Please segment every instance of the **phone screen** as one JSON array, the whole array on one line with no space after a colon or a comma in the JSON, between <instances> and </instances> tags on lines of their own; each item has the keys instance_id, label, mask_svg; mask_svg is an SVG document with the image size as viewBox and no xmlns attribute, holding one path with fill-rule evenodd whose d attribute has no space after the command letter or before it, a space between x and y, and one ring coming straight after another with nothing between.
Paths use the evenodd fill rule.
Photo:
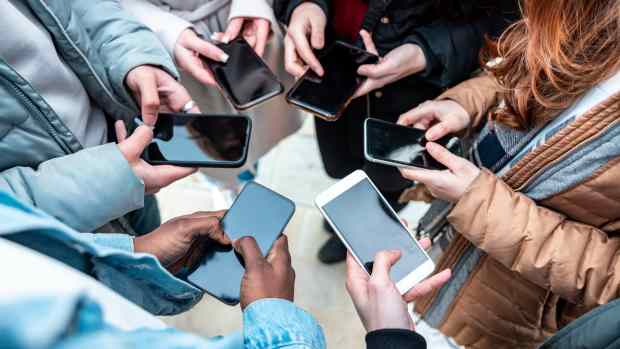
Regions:
<instances>
[{"instance_id":1,"label":"phone screen","mask_svg":"<svg viewBox=\"0 0 620 349\"><path fill-rule=\"evenodd\" d=\"M288 97L289 101L313 112L324 116L331 117L340 114L364 79L357 74L358 67L365 64L375 64L379 61L377 56L350 45L340 42L335 42L319 59L324 71L324 76L320 77L310 69L306 73L289 93Z\"/></svg>"},{"instance_id":2,"label":"phone screen","mask_svg":"<svg viewBox=\"0 0 620 349\"><path fill-rule=\"evenodd\" d=\"M384 121L370 118L367 122L366 127L366 151L369 156L375 159L408 166L439 170L447 168L427 153L425 146L427 142L425 136L425 131L413 128L390 123ZM436 142L452 150L458 143L458 139L452 136L448 136L441 139Z\"/></svg>"},{"instance_id":3,"label":"phone screen","mask_svg":"<svg viewBox=\"0 0 620 349\"><path fill-rule=\"evenodd\" d=\"M160 113L154 129L154 140L146 149L144 155L145 160L155 164L165 164L190 165L210 167L238 167L243 165L248 152L251 124L250 118L238 116L183 114L174 114Z\"/></svg>"},{"instance_id":4,"label":"phone screen","mask_svg":"<svg viewBox=\"0 0 620 349\"><path fill-rule=\"evenodd\" d=\"M245 236L251 236L255 238L260 249L264 256L268 253L276 239L281 235L295 212L295 204L288 199L255 182L251 182L246 185L222 220L222 227L231 240L235 240ZM188 281L228 304L238 304L240 295L240 286L244 270L242 258L230 247L221 246L209 250L199 265L188 277Z\"/></svg>"},{"instance_id":5,"label":"phone screen","mask_svg":"<svg viewBox=\"0 0 620 349\"><path fill-rule=\"evenodd\" d=\"M255 52L245 39L240 38L234 40L227 44L221 43L216 45L229 55L229 60L225 63L215 61L205 58L205 61L213 73L214 77L218 84L232 104L238 109L245 109L250 107L277 95L283 92L283 87L271 70Z\"/></svg>"},{"instance_id":6,"label":"phone screen","mask_svg":"<svg viewBox=\"0 0 620 349\"><path fill-rule=\"evenodd\" d=\"M398 282L414 270L426 262L428 258L400 221L399 217L392 213L387 203L382 198L368 179L364 179L322 207L329 219L350 247L369 273L371 273L374 259L378 252L384 250L401 250L401 259L392 267L390 275L394 282Z\"/></svg>"}]
</instances>

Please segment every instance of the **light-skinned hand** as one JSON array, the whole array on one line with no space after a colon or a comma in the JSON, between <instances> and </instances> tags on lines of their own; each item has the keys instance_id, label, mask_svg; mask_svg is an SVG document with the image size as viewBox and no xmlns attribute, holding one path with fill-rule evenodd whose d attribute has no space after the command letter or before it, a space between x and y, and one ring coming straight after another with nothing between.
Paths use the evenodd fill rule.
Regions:
<instances>
[{"instance_id":1,"label":"light-skinned hand","mask_svg":"<svg viewBox=\"0 0 620 349\"><path fill-rule=\"evenodd\" d=\"M151 127L144 125L138 127L129 138L127 135L127 131L123 121L116 121L115 127L119 149L131 167L135 175L143 181L146 194L153 194L170 184L195 172L197 168L190 168L167 165L160 165L154 166L149 164L140 157L146 148L153 140L153 131Z\"/></svg>"},{"instance_id":2,"label":"light-skinned hand","mask_svg":"<svg viewBox=\"0 0 620 349\"><path fill-rule=\"evenodd\" d=\"M357 312L367 332L383 329L399 329L414 330L414 324L407 308L407 303L427 294L443 285L451 276L450 270L446 270L429 278L417 285L404 296L401 295L389 274L391 268L401 257L401 251L381 251L375 257L372 276L367 273L349 253L347 257L347 290L353 302ZM419 242L425 248L430 247L430 240L424 239Z\"/></svg>"},{"instance_id":3,"label":"light-skinned hand","mask_svg":"<svg viewBox=\"0 0 620 349\"><path fill-rule=\"evenodd\" d=\"M323 49L325 42L325 31L327 20L326 16L322 9L317 5L311 2L305 2L298 6L293 12L284 41L285 47L285 68L288 73L298 78L304 74L308 66L319 76L323 76L324 70L315 54L313 50Z\"/></svg>"},{"instance_id":4,"label":"light-skinned hand","mask_svg":"<svg viewBox=\"0 0 620 349\"><path fill-rule=\"evenodd\" d=\"M435 141L449 134L455 134L468 128L471 123L471 118L467 111L462 106L456 102L451 100L443 100L439 101L428 101L409 111L400 116L398 123L400 125L414 127L420 129L427 130L426 135L427 140L431 141Z\"/></svg>"},{"instance_id":5,"label":"light-skinned hand","mask_svg":"<svg viewBox=\"0 0 620 349\"><path fill-rule=\"evenodd\" d=\"M426 186L431 194L436 198L454 203L458 201L477 177L480 173L480 169L469 161L452 153L444 147L434 142L427 142L426 149L430 156L448 168L447 170L410 169L400 168L401 174L406 178L410 180L422 183Z\"/></svg>"},{"instance_id":6,"label":"light-skinned hand","mask_svg":"<svg viewBox=\"0 0 620 349\"><path fill-rule=\"evenodd\" d=\"M358 74L367 77L365 81L355 93L354 98L360 97L406 77L424 70L426 66L426 59L422 50L419 46L412 44L404 44L394 49L381 58L378 64L370 65L363 65L358 68ZM378 55L377 49L370 33L365 30L361 30L360 35L368 52Z\"/></svg>"},{"instance_id":7,"label":"light-skinned hand","mask_svg":"<svg viewBox=\"0 0 620 349\"><path fill-rule=\"evenodd\" d=\"M241 34L259 56L263 56L271 31L271 24L268 19L256 17L236 17L231 19L224 33L214 33L214 39L222 42L227 43L235 39Z\"/></svg>"},{"instance_id":8,"label":"light-skinned hand","mask_svg":"<svg viewBox=\"0 0 620 349\"><path fill-rule=\"evenodd\" d=\"M225 63L229 58L227 54L213 44L200 38L192 29L186 29L179 37L175 46L174 53L176 61L180 68L192 75L195 79L204 84L211 85L215 85L215 81L211 72L204 63L202 57Z\"/></svg>"}]
</instances>

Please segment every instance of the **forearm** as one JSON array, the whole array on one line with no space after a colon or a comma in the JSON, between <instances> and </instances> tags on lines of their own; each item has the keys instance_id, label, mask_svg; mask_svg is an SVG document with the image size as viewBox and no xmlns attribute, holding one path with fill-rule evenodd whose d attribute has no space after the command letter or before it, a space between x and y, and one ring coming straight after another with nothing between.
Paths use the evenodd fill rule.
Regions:
<instances>
[{"instance_id":1,"label":"forearm","mask_svg":"<svg viewBox=\"0 0 620 349\"><path fill-rule=\"evenodd\" d=\"M36 169L25 167L16 167L3 171L0 175L0 188L7 191L23 201L39 208L80 232L90 232L112 220L143 206L144 186L140 179L136 177L129 165L114 143L83 150L77 153L49 160L40 164Z\"/></svg>"},{"instance_id":2,"label":"forearm","mask_svg":"<svg viewBox=\"0 0 620 349\"><path fill-rule=\"evenodd\" d=\"M620 262L616 259L620 248L620 239L608 237L605 233L594 227L570 220L557 212L541 206L521 193L514 192L502 181L489 172L484 170L458 202L448 219L452 226L475 245L508 268L520 274L530 281L574 303L582 303L589 307L606 303L617 297L620 284Z\"/></svg>"}]
</instances>

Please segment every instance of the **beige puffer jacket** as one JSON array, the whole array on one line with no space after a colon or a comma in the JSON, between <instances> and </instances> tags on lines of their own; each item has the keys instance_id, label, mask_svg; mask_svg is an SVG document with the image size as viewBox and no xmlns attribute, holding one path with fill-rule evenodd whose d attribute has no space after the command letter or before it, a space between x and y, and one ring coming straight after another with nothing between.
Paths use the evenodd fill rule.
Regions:
<instances>
[{"instance_id":1,"label":"beige puffer jacket","mask_svg":"<svg viewBox=\"0 0 620 349\"><path fill-rule=\"evenodd\" d=\"M473 244L485 252L450 306L439 327L441 331L466 347L477 348L535 348L546 338L568 323L596 306L606 303L620 296L620 204L620 157L613 157L579 183L541 202L536 202L519 192L533 176L551 165L556 165L579 146L594 139L620 121L620 92L615 94L574 121L520 161L500 179L485 169L458 202L447 219L460 235L453 240L438 264L438 270L454 266L469 244ZM468 81L446 92L438 99L453 99L466 108L473 118L479 122L491 107L497 105L497 87L491 77L483 76ZM424 314L437 296L437 292L416 303L416 311Z\"/></svg>"}]
</instances>

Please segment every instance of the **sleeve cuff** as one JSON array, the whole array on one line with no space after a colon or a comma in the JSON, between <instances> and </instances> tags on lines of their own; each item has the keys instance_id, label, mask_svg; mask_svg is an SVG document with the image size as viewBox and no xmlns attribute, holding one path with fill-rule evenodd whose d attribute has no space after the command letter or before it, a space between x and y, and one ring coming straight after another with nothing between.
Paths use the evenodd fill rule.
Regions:
<instances>
[{"instance_id":1,"label":"sleeve cuff","mask_svg":"<svg viewBox=\"0 0 620 349\"><path fill-rule=\"evenodd\" d=\"M280 299L261 299L249 305L245 310L243 314L245 348L278 348L292 346L303 348L311 348L322 349L326 347L324 335L321 327L311 315L298 307L292 302Z\"/></svg>"},{"instance_id":2,"label":"sleeve cuff","mask_svg":"<svg viewBox=\"0 0 620 349\"><path fill-rule=\"evenodd\" d=\"M369 332L366 336L367 349L426 349L426 342L424 338L414 331L402 329L383 329Z\"/></svg>"},{"instance_id":3,"label":"sleeve cuff","mask_svg":"<svg viewBox=\"0 0 620 349\"><path fill-rule=\"evenodd\" d=\"M250 7L244 0L233 0L231 6L229 13L229 21L234 18L244 17L255 18L261 18L269 20L271 24L271 30L273 30L279 26L275 18L273 10L266 1L262 0L255 0L253 4Z\"/></svg>"},{"instance_id":4,"label":"sleeve cuff","mask_svg":"<svg viewBox=\"0 0 620 349\"><path fill-rule=\"evenodd\" d=\"M133 237L125 234L113 234L103 233L101 234L93 234L94 236L93 240L96 244L110 248L122 250L129 253L133 253L134 251Z\"/></svg>"}]
</instances>

